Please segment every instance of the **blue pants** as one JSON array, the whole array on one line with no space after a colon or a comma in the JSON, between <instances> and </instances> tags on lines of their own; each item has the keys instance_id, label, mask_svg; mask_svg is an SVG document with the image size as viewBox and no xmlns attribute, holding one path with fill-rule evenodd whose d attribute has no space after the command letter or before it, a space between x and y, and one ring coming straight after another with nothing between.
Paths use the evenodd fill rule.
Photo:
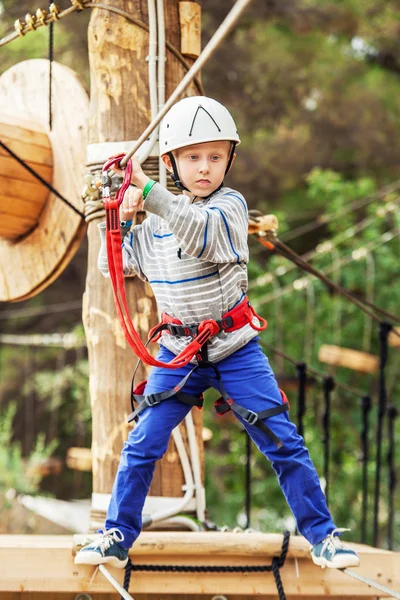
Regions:
<instances>
[{"instance_id":1,"label":"blue pants","mask_svg":"<svg viewBox=\"0 0 400 600\"><path fill-rule=\"evenodd\" d=\"M124 535L123 547L129 548L141 532L143 505L151 483L156 463L166 452L171 432L186 416L190 408L175 397L144 410L123 448L106 520L106 530L116 526ZM313 545L319 542L336 528L328 509L315 468L304 445L302 437L298 435L295 425L289 421L288 413L284 412L265 421L272 430L284 442L284 448L278 449L272 440L257 428L239 419L258 448L270 461L278 477L279 483L297 523L298 530ZM248 344L217 364L225 389L235 402L248 409L259 412L281 404L282 400L275 377L267 359L256 340L251 340ZM188 366L176 370L154 367L150 374L145 394L158 393L174 387L192 367ZM211 385L217 385L214 373L211 368L204 368L194 373L183 389L186 393L198 396ZM157 358L168 363L174 355L162 346Z\"/></svg>"}]
</instances>

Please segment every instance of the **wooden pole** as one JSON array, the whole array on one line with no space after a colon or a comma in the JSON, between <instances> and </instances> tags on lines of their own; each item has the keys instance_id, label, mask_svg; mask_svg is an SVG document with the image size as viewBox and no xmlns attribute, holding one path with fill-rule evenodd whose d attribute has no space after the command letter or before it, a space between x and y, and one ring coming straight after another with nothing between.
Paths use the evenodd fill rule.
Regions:
<instances>
[{"instance_id":1,"label":"wooden pole","mask_svg":"<svg viewBox=\"0 0 400 600\"><path fill-rule=\"evenodd\" d=\"M88 225L88 270L84 298L83 319L88 343L90 375L90 391L93 420L92 452L93 456L93 493L98 494L110 494L117 468L121 449L129 430L125 420L130 410L130 382L136 358L126 342L115 311L110 281L102 277L97 267L99 240L97 225L100 219L94 219ZM95 144L136 140L151 120L147 55L149 51L148 33L120 16L105 10L93 9L88 31L91 80L91 93L88 144ZM135 326L144 341L149 330L157 322L156 305L149 285L136 278L127 278L126 283L128 301ZM167 454L157 467L151 490L154 495L182 496L183 477L177 453L171 440ZM178 0L167 0L165 4L166 40L179 49L180 38ZM139 0L103 0L101 5L112 5L147 23L147 3ZM171 53L167 51L166 72L166 93L168 97L184 75L183 67ZM196 431L200 446L201 420L199 411L195 411ZM137 382L145 378L147 369L141 368L138 373ZM199 93L193 86L188 93ZM156 159L150 158L153 169ZM157 175L152 172L151 177L156 179Z\"/></svg>"}]
</instances>

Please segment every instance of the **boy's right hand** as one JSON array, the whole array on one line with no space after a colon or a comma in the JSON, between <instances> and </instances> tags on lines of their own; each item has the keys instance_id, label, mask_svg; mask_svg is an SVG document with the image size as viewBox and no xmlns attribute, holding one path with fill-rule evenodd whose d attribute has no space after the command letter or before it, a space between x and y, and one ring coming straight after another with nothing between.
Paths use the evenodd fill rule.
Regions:
<instances>
[{"instance_id":1,"label":"boy's right hand","mask_svg":"<svg viewBox=\"0 0 400 600\"><path fill-rule=\"evenodd\" d=\"M122 203L120 206L120 220L124 221L128 221L133 220L134 215L139 211L143 210L143 204L142 191L137 188L129 187L126 192Z\"/></svg>"}]
</instances>

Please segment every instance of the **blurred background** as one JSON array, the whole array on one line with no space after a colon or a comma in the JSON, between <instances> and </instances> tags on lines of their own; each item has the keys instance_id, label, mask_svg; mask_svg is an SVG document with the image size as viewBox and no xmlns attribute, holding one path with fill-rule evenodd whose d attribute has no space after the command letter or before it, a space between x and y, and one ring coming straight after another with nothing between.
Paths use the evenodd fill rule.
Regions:
<instances>
[{"instance_id":1,"label":"blurred background","mask_svg":"<svg viewBox=\"0 0 400 600\"><path fill-rule=\"evenodd\" d=\"M235 117L242 141L228 184L244 193L250 208L279 216L279 236L300 254L312 251L312 263L356 294L396 315L400 299L399 273L400 101L400 14L397 0L256 0L204 70L202 79L206 94L224 103ZM30 300L14 304L0 303L0 533L42 533L68 531L37 516L16 499L36 496L69 500L87 500L91 493L91 474L67 467L66 454L71 446L91 447L91 427L87 356L80 309L86 274L87 246L84 240L70 265L50 287ZM329 293L322 283L298 270L251 238L250 299L270 324L261 339L274 348L266 353L292 405L292 420L297 421L296 366L276 353L276 349L360 391L359 395L336 388L331 401L329 503L338 524L352 527L353 539L371 542L378 382L377 373L369 374L346 368L329 368L317 359L321 345L332 344L378 355L378 325L347 301ZM206 442L206 484L209 518L219 525L256 527L269 532L279 531L290 522L290 514L270 465L254 451L248 460L246 437L234 422L215 418L211 406L203 413L210 440ZM68 16L54 26L54 60L75 69L89 93L87 30L90 10ZM324 412L322 383L318 376L309 382L304 423L305 440L324 484ZM1 48L0 74L21 60L48 57L48 28L42 28ZM387 546L388 495L399 476L400 443L396 449L396 473L387 466L388 436L385 424L379 544ZM202 33L204 46L234 2L202 0ZM363 395L373 398L366 444L371 450L366 460L369 519L362 524L363 454L360 443L363 426ZM33 2L1 0L0 37L12 32L14 20L38 8ZM399 407L400 380L399 371L400 348L391 347L386 372L388 401ZM400 510L398 487L395 491L394 549L400 550ZM246 463L251 460L251 515L246 507ZM38 334L36 343L21 335ZM59 1L61 9L71 3Z\"/></svg>"}]
</instances>

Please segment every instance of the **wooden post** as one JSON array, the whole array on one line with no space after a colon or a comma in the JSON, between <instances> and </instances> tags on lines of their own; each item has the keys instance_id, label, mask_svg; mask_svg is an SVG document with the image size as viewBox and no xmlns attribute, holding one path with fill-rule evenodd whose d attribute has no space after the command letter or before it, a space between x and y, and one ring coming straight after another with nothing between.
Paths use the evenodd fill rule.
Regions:
<instances>
[{"instance_id":1,"label":"wooden post","mask_svg":"<svg viewBox=\"0 0 400 600\"><path fill-rule=\"evenodd\" d=\"M99 248L97 225L100 219L96 219L88 225L88 267L83 314L89 354L90 376L90 391L93 419L93 493L98 494L110 494L117 467L121 449L130 429L125 422L130 409L130 383L136 358L126 342L115 311L110 281L102 276L96 267ZM136 140L150 121L150 109L148 67L148 34L146 30L107 10L93 9L88 34L91 80L91 95L88 144L95 144ZM136 278L127 278L126 283L128 301L135 326L144 341L157 319L155 302L149 285ZM151 490L154 495L182 496L183 477L177 453L171 440L167 454L157 467ZM178 0L166 0L165 4L166 38L176 49L180 40ZM166 92L168 97L184 75L184 68L171 52L167 50L166 73ZM112 5L147 23L146 4L137 0L103 0L102 5ZM201 419L199 411L195 411L196 431L199 445L201 445ZM143 165L146 172L151 161L152 170L159 160L151 158ZM147 369L141 368L138 373L138 382L145 378ZM189 94L199 93L196 88L191 88ZM157 180L157 170L149 175Z\"/></svg>"}]
</instances>

